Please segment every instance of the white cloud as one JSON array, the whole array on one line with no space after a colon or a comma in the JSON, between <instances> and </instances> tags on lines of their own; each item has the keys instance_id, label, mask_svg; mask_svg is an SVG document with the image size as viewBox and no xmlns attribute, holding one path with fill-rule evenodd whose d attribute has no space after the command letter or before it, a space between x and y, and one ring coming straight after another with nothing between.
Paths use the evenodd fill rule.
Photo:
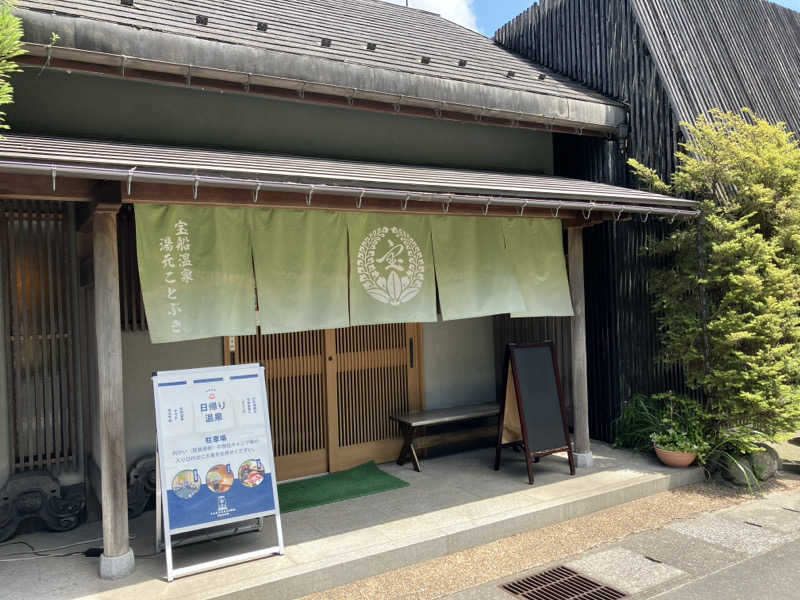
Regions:
<instances>
[{"instance_id":1,"label":"white cloud","mask_svg":"<svg viewBox=\"0 0 800 600\"><path fill-rule=\"evenodd\" d=\"M408 0L408 6L425 10L439 14L444 18L476 31L480 31L477 24L477 19L472 7L472 0ZM385 0L395 4L405 5L407 0Z\"/></svg>"}]
</instances>

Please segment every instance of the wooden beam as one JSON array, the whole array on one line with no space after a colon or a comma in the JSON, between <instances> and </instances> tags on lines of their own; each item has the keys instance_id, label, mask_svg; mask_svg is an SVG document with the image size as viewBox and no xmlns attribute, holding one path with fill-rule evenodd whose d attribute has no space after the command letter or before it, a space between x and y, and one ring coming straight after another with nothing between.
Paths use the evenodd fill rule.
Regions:
<instances>
[{"instance_id":1,"label":"wooden beam","mask_svg":"<svg viewBox=\"0 0 800 600\"><path fill-rule=\"evenodd\" d=\"M120 184L102 182L95 187L97 205L93 217L93 244L94 298L100 438L101 502L104 546L100 564L101 578L123 578L134 570L134 560L129 541L123 387L117 232L117 215L120 205Z\"/></svg>"},{"instance_id":2,"label":"wooden beam","mask_svg":"<svg viewBox=\"0 0 800 600\"><path fill-rule=\"evenodd\" d=\"M124 196L123 202L135 204L141 203L228 206L256 206L265 208L312 209L333 210L345 212L384 212L410 214L435 215L444 214L444 206L436 202L428 202L409 199L405 210L401 210L403 203L399 200L381 199L367 196L363 200L361 208L357 208L357 195L349 196L331 195L318 192L313 195L311 204L307 206L305 193L296 193L261 191L255 204L252 190L211 187L201 187L195 200L192 187L187 185L133 183L131 196ZM453 216L483 216L485 206L481 204L466 204L453 200L446 214ZM592 214L592 221L586 222L580 211L560 210L557 218L576 224L585 224L601 218L601 213ZM491 217L514 217L519 215L519 208L490 204L487 215ZM536 208L531 206L524 210L524 218L552 218L555 211L548 208Z\"/></svg>"},{"instance_id":3,"label":"wooden beam","mask_svg":"<svg viewBox=\"0 0 800 600\"><path fill-rule=\"evenodd\" d=\"M417 450L424 449L445 444L452 444L467 441L489 438L497 438L498 425L496 425L473 428L467 430L420 436L414 438L414 445Z\"/></svg>"},{"instance_id":4,"label":"wooden beam","mask_svg":"<svg viewBox=\"0 0 800 600\"><path fill-rule=\"evenodd\" d=\"M574 421L574 452L577 465L584 467L591 466L592 460L589 431L588 385L586 343L586 311L584 281L583 250L583 228L569 228L568 233L568 262L569 280L574 313L571 330L572 352L572 401Z\"/></svg>"},{"instance_id":5,"label":"wooden beam","mask_svg":"<svg viewBox=\"0 0 800 600\"><path fill-rule=\"evenodd\" d=\"M53 181L52 176L42 175L27 175L0 173L0 199L17 199L52 201L89 202L91 197L89 180L56 176L55 191L53 187Z\"/></svg>"}]
</instances>

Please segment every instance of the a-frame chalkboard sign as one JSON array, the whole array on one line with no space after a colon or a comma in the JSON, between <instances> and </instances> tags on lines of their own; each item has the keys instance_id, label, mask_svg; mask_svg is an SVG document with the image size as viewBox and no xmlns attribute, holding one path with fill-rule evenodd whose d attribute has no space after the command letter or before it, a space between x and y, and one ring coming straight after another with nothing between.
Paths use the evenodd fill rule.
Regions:
<instances>
[{"instance_id":1,"label":"a-frame chalkboard sign","mask_svg":"<svg viewBox=\"0 0 800 600\"><path fill-rule=\"evenodd\" d=\"M559 452L567 452L571 476L575 474L575 466L570 439L564 399L561 388L555 351L552 342L535 344L509 344L506 353L506 387L498 425L498 436L494 469L499 471L502 448L507 447L521 447L524 451L530 485L534 483L533 462L539 462L540 457Z\"/></svg>"}]
</instances>

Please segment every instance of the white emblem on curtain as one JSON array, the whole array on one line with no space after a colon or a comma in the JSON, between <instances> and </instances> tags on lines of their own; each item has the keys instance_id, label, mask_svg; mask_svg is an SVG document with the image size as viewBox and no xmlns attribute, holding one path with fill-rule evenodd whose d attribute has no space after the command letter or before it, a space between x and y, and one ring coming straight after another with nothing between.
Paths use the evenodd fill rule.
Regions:
<instances>
[{"instance_id":1,"label":"white emblem on curtain","mask_svg":"<svg viewBox=\"0 0 800 600\"><path fill-rule=\"evenodd\" d=\"M422 290L425 274L425 265L422 252L413 238L404 230L395 226L377 228L367 235L360 245L357 257L357 270L361 284L369 295L380 302L396 306L411 300Z\"/></svg>"}]
</instances>

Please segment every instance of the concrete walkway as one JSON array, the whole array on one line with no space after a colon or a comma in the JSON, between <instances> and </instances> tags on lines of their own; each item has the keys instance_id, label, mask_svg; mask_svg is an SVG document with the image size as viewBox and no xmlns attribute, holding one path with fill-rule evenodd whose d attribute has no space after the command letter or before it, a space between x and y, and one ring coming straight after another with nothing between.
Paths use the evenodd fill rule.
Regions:
<instances>
[{"instance_id":1,"label":"concrete walkway","mask_svg":"<svg viewBox=\"0 0 800 600\"><path fill-rule=\"evenodd\" d=\"M536 485L528 486L523 455L507 450L499 472L492 470L494 449L471 451L425 460L421 473L389 463L381 468L411 483L407 488L291 513L284 516L286 554L180 579L168 584L164 579L164 555L148 556L154 552L152 512L131 522L134 549L138 556L135 574L116 583L98 580L97 559L77 558L44 559L0 564L0 598L18 600L91 598L116 600L242 598L287 600L498 540L701 480L701 469L667 469L651 458L597 444L595 448L595 466L570 477L565 456L544 457L536 466ZM176 551L176 565L213 559L225 554L241 553L275 544L268 525L263 534L251 533L187 546ZM98 538L100 524L89 524L66 534L41 534L20 537L38 549ZM75 551L102 544L95 541L69 548ZM1 555L19 548L3 547Z\"/></svg>"},{"instance_id":2,"label":"concrete walkway","mask_svg":"<svg viewBox=\"0 0 800 600\"><path fill-rule=\"evenodd\" d=\"M538 574L563 565L587 577L625 593L632 600L735 600L756 598L766 600L798 600L800 592L800 491L792 491L752 501L719 511L676 521L663 528L636 534L614 543L603 545L560 561L447 596L446 600L509 600L515 597L498 587L510 581Z\"/></svg>"}]
</instances>

